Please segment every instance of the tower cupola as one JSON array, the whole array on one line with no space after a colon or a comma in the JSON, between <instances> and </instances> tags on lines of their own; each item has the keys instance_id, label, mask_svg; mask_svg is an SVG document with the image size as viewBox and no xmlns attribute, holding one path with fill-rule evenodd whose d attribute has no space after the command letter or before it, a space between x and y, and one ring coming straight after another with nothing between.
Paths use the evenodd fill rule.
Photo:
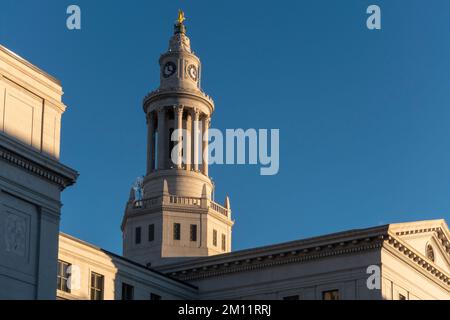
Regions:
<instances>
[{"instance_id":1,"label":"tower cupola","mask_svg":"<svg viewBox=\"0 0 450 320\"><path fill-rule=\"evenodd\" d=\"M161 73L160 89L171 88L182 88L200 90L200 74L201 64L199 58L192 52L190 41L186 34L186 27L184 23L185 18L184 13L180 10L178 18L174 26L174 33L169 42L169 47L167 52L161 55L159 62Z\"/></svg>"},{"instance_id":2,"label":"tower cupola","mask_svg":"<svg viewBox=\"0 0 450 320\"><path fill-rule=\"evenodd\" d=\"M147 122L147 170L138 193L141 197L130 196L122 223L124 256L146 265L158 265L176 260L225 253L231 251L231 229L233 225L228 197L224 205L216 203L212 197L214 186L209 176L208 165L208 132L214 107L214 101L200 89L201 66L200 59L193 53L186 31L184 13L180 10L174 26L174 33L169 42L168 51L162 54L159 60L160 70L160 87L144 98L143 107ZM141 236L143 232L148 232L148 236Z\"/></svg>"}]
</instances>

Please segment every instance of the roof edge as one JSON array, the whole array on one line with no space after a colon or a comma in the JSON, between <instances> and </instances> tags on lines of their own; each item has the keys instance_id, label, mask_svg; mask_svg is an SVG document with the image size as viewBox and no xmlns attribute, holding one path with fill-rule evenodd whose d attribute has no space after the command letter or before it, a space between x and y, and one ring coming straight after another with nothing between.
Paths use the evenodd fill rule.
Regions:
<instances>
[{"instance_id":1,"label":"roof edge","mask_svg":"<svg viewBox=\"0 0 450 320\"><path fill-rule=\"evenodd\" d=\"M46 72L41 69L24 58L7 48L0 44L0 51L4 52L4 53L30 68L36 72L44 76L59 86L63 86L60 80Z\"/></svg>"}]
</instances>

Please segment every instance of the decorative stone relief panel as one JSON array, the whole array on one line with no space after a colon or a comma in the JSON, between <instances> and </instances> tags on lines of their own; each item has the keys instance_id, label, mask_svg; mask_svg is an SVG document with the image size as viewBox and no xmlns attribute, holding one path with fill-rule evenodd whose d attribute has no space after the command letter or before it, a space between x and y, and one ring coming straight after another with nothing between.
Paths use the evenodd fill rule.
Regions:
<instances>
[{"instance_id":1,"label":"decorative stone relief panel","mask_svg":"<svg viewBox=\"0 0 450 320\"><path fill-rule=\"evenodd\" d=\"M0 267L12 268L16 272L20 272L32 275L35 271L34 261L36 257L36 237L38 213L36 206L21 199L10 195L6 193L0 192Z\"/></svg>"},{"instance_id":2,"label":"decorative stone relief panel","mask_svg":"<svg viewBox=\"0 0 450 320\"><path fill-rule=\"evenodd\" d=\"M5 231L4 229L6 251L11 253L22 257L25 256L27 248L26 242L28 233L27 222L27 218L23 217L16 214L8 213L6 218L5 225Z\"/></svg>"}]
</instances>

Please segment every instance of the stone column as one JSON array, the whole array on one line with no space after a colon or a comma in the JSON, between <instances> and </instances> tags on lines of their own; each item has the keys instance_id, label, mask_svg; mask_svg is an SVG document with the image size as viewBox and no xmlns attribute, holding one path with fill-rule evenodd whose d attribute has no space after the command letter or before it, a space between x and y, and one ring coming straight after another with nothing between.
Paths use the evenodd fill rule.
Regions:
<instances>
[{"instance_id":1,"label":"stone column","mask_svg":"<svg viewBox=\"0 0 450 320\"><path fill-rule=\"evenodd\" d=\"M185 166L186 170L190 171L191 170L192 158L192 148L191 143L192 129L191 131L192 125L192 117L190 113L191 112L187 112L186 125L185 124L186 130L186 140L183 145L185 154L184 154L186 161Z\"/></svg>"},{"instance_id":2,"label":"stone column","mask_svg":"<svg viewBox=\"0 0 450 320\"><path fill-rule=\"evenodd\" d=\"M202 126L203 130L202 139L202 159L203 159L202 163L203 163L202 167L202 171L204 175L208 176L208 149L209 135L208 131L210 123L210 119L209 117L205 115L205 116L202 120Z\"/></svg>"},{"instance_id":3,"label":"stone column","mask_svg":"<svg viewBox=\"0 0 450 320\"><path fill-rule=\"evenodd\" d=\"M181 169L182 167L182 155L183 139L182 131L183 127L182 123L183 119L183 106L179 105L180 106L174 106L174 130L177 130L177 142L176 140L177 146L178 152L177 152L175 161L176 168Z\"/></svg>"},{"instance_id":4,"label":"stone column","mask_svg":"<svg viewBox=\"0 0 450 320\"><path fill-rule=\"evenodd\" d=\"M147 115L148 136L147 137L147 174L149 174L154 171L155 167L155 120L153 115L150 111Z\"/></svg>"},{"instance_id":5,"label":"stone column","mask_svg":"<svg viewBox=\"0 0 450 320\"><path fill-rule=\"evenodd\" d=\"M165 154L166 130L165 126L166 112L164 108L160 108L159 110L158 108L158 159L157 163L158 167L158 170L166 168L165 167Z\"/></svg>"},{"instance_id":6,"label":"stone column","mask_svg":"<svg viewBox=\"0 0 450 320\"><path fill-rule=\"evenodd\" d=\"M199 150L199 118L200 114L198 109L196 107L193 111L193 130L192 128L193 136L193 165L194 171L198 171L199 169L199 156L198 158Z\"/></svg>"}]
</instances>

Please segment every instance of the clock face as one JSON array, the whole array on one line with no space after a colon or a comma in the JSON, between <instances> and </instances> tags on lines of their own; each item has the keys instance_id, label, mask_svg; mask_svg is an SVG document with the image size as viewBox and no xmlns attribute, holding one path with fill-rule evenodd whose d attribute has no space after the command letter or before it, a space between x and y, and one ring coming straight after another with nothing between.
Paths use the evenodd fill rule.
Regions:
<instances>
[{"instance_id":1,"label":"clock face","mask_svg":"<svg viewBox=\"0 0 450 320\"><path fill-rule=\"evenodd\" d=\"M163 70L163 76L166 78L170 77L172 75L176 72L176 65L172 62L168 62L164 65Z\"/></svg>"},{"instance_id":2,"label":"clock face","mask_svg":"<svg viewBox=\"0 0 450 320\"><path fill-rule=\"evenodd\" d=\"M198 72L196 66L191 64L192 65L189 65L187 70L189 75L192 79L192 80L197 81L198 77Z\"/></svg>"}]
</instances>

